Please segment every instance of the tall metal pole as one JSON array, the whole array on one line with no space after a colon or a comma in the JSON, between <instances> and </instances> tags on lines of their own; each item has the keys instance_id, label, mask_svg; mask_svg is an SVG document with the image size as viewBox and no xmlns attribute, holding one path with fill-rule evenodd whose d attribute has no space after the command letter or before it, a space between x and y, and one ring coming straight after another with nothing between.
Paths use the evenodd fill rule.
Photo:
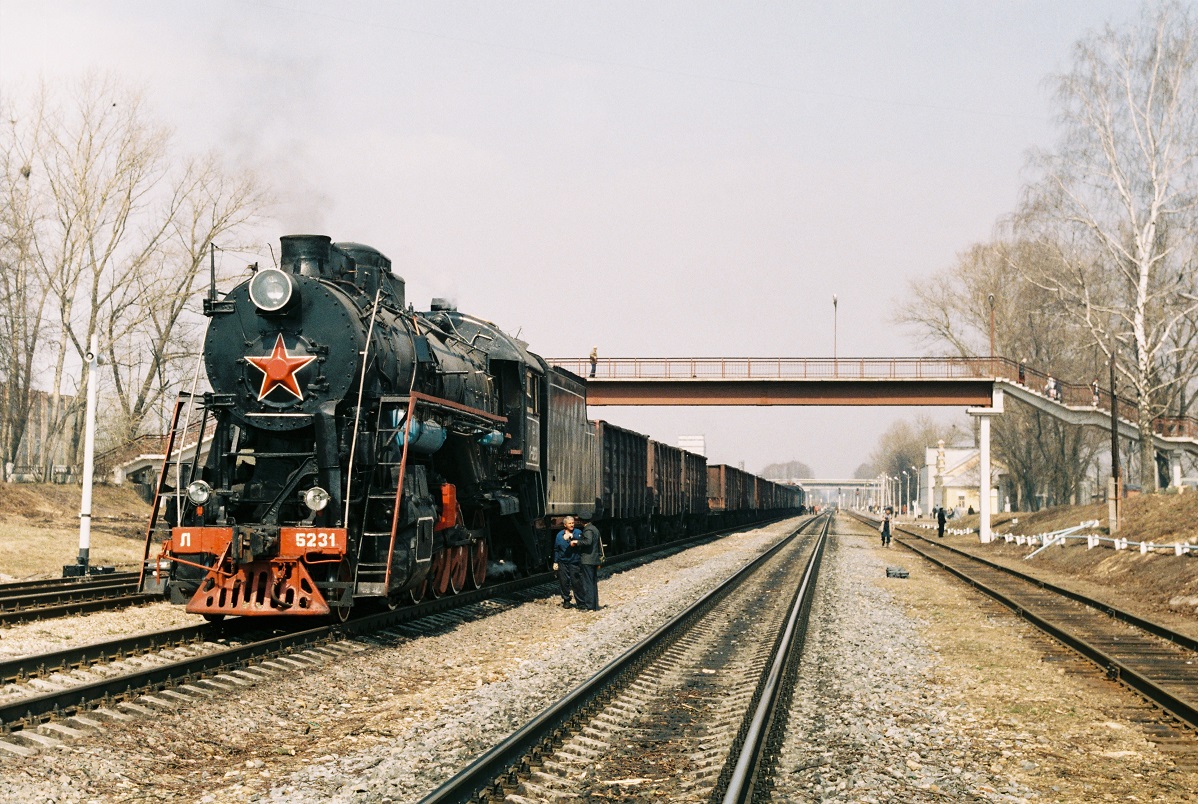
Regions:
<instances>
[{"instance_id":1,"label":"tall metal pole","mask_svg":"<svg viewBox=\"0 0 1198 804\"><path fill-rule=\"evenodd\" d=\"M834 341L833 345L834 369L834 376L838 376L838 300L837 294L833 294L834 324Z\"/></svg>"},{"instance_id":2,"label":"tall metal pole","mask_svg":"<svg viewBox=\"0 0 1198 804\"><path fill-rule=\"evenodd\" d=\"M987 298L989 307L989 327L990 355L991 361L995 356L995 298L994 294L988 294Z\"/></svg>"},{"instance_id":3,"label":"tall metal pole","mask_svg":"<svg viewBox=\"0 0 1198 804\"><path fill-rule=\"evenodd\" d=\"M1111 414L1110 418L1111 440L1111 453L1112 479L1109 490L1108 516L1109 520L1109 532L1113 534L1118 531L1120 514L1121 478L1120 457L1118 439L1118 398L1116 388L1116 371L1115 367L1116 353L1113 344L1109 364L1109 377L1111 396Z\"/></svg>"},{"instance_id":4,"label":"tall metal pole","mask_svg":"<svg viewBox=\"0 0 1198 804\"><path fill-rule=\"evenodd\" d=\"M76 567L64 566L64 575L84 575L88 573L90 547L90 532L94 467L95 429L97 389L98 352L98 336L93 333L90 340L90 349L86 356L88 364L88 376L86 396L84 456L80 520L79 550Z\"/></svg>"},{"instance_id":5,"label":"tall metal pole","mask_svg":"<svg viewBox=\"0 0 1198 804\"><path fill-rule=\"evenodd\" d=\"M919 483L920 480L919 471L913 464L911 468L913 472L915 493L914 494L914 500L920 500Z\"/></svg>"}]
</instances>

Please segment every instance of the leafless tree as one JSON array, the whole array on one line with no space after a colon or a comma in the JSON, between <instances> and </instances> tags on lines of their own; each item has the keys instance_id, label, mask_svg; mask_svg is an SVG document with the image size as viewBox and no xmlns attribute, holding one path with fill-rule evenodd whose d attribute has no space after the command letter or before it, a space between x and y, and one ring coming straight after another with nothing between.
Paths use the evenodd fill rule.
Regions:
<instances>
[{"instance_id":1,"label":"leafless tree","mask_svg":"<svg viewBox=\"0 0 1198 804\"><path fill-rule=\"evenodd\" d=\"M181 161L171 152L170 131L154 123L141 94L109 76L90 75L70 87L41 87L24 109L15 110L10 119L14 120L0 149L36 179L20 200L10 181L5 219L29 218L26 246L15 240L3 254L21 255L46 296L41 308L28 311L39 323L39 336L53 335L53 342L16 347L50 395L54 435L65 436L72 461L82 419L71 415L89 369L82 359L92 334L98 335L105 362L102 378L106 396L117 399L120 414L108 416L109 432L119 438L133 437L178 381L179 363L199 351L193 332L198 289L207 273L201 269L213 243L232 236L262 211L268 200L252 176L230 177L214 156ZM83 381L76 387L68 369L83 362ZM54 449L48 449L43 460L53 460Z\"/></svg>"},{"instance_id":2,"label":"leafless tree","mask_svg":"<svg viewBox=\"0 0 1198 804\"><path fill-rule=\"evenodd\" d=\"M933 349L968 356L989 353L990 303L995 307L995 353L1052 373L1057 377L1082 383L1095 376L1099 363L1088 332L1074 324L1055 295L1009 270L1013 262L1029 265L1053 258L1037 243L998 241L976 245L961 255L956 264L926 279L911 283L906 299L897 307L896 318L913 329ZM1037 507L1040 501L1066 502L1077 498L1082 482L1104 443L1100 434L1062 425L1042 412L1012 403L992 424L994 456L1008 471L1014 481L1017 506Z\"/></svg>"},{"instance_id":3,"label":"leafless tree","mask_svg":"<svg viewBox=\"0 0 1198 804\"><path fill-rule=\"evenodd\" d=\"M1183 353L1191 335L1183 331L1195 313L1196 285L1192 261L1198 191L1195 157L1198 144L1198 33L1189 9L1173 1L1145 7L1139 21L1123 30L1109 26L1076 44L1071 71L1054 78L1062 137L1056 149L1033 155L1032 166L1039 178L1029 188L1015 223L1020 236L1035 241L1052 259L1012 263L1028 280L1057 297L1063 310L1088 331L1094 344L1108 357L1120 342L1118 370L1139 404L1141 488L1155 490L1157 482L1153 452L1153 423L1194 370L1193 355Z\"/></svg>"},{"instance_id":4,"label":"leafless tree","mask_svg":"<svg viewBox=\"0 0 1198 804\"><path fill-rule=\"evenodd\" d=\"M925 415L919 415L910 420L899 420L886 429L879 439L878 445L870 456L870 465L879 473L883 473L900 478L903 473L912 474L911 466L923 467L926 447L935 446L940 439L950 438L951 426L937 422ZM914 477L909 481L914 489Z\"/></svg>"},{"instance_id":5,"label":"leafless tree","mask_svg":"<svg viewBox=\"0 0 1198 804\"><path fill-rule=\"evenodd\" d=\"M18 119L7 97L0 110L4 117L4 135L0 140L0 173L3 177L0 200L0 379L3 383L2 406L0 410L0 463L16 461L19 447L26 434L39 365L47 329L44 318L48 307L48 287L37 263L35 243L41 212L36 201L43 178L33 170L34 157L42 150L45 134L44 108L38 103L26 111L27 118Z\"/></svg>"}]
</instances>

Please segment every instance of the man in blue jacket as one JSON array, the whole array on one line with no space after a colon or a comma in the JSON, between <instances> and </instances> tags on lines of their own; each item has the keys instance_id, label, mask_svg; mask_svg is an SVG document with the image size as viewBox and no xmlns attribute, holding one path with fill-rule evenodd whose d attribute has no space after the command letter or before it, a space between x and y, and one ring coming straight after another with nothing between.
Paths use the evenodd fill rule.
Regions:
<instances>
[{"instance_id":1,"label":"man in blue jacket","mask_svg":"<svg viewBox=\"0 0 1198 804\"><path fill-rule=\"evenodd\" d=\"M553 568L557 573L562 600L562 608L572 608L571 591L577 584L576 577L579 571L580 554L575 545L581 534L575 527L575 520L573 516L567 516L564 521L564 527L556 536L554 545Z\"/></svg>"}]
</instances>

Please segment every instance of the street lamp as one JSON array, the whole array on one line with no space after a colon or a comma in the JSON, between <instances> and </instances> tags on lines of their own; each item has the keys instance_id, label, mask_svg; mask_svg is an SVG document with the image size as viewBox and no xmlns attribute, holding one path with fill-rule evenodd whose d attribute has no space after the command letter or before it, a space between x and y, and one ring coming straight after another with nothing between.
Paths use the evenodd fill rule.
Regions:
<instances>
[{"instance_id":1,"label":"street lamp","mask_svg":"<svg viewBox=\"0 0 1198 804\"><path fill-rule=\"evenodd\" d=\"M919 470L913 465L911 467L913 473L915 488L914 500L919 501L920 499L919 487L920 475Z\"/></svg>"},{"instance_id":2,"label":"street lamp","mask_svg":"<svg viewBox=\"0 0 1198 804\"><path fill-rule=\"evenodd\" d=\"M908 473L905 469L901 471L902 479L902 495L900 498L900 513L903 509L903 500L907 500L907 507L909 511L909 500L910 502Z\"/></svg>"},{"instance_id":3,"label":"street lamp","mask_svg":"<svg viewBox=\"0 0 1198 804\"><path fill-rule=\"evenodd\" d=\"M995 356L995 298L994 294L988 294L987 301L988 301L990 316L990 326L989 330L990 340L990 356L992 361Z\"/></svg>"},{"instance_id":4,"label":"street lamp","mask_svg":"<svg viewBox=\"0 0 1198 804\"><path fill-rule=\"evenodd\" d=\"M833 294L834 324L834 347L833 351L834 361L838 358L838 346L837 342L838 328L838 298L836 294Z\"/></svg>"}]
</instances>

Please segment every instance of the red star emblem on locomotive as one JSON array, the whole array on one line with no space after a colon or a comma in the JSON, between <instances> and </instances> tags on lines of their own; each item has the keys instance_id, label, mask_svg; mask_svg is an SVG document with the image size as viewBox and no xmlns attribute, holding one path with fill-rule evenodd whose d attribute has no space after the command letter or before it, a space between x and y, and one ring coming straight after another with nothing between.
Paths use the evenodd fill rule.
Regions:
<instances>
[{"instance_id":1,"label":"red star emblem on locomotive","mask_svg":"<svg viewBox=\"0 0 1198 804\"><path fill-rule=\"evenodd\" d=\"M303 396L295 374L317 358L313 356L291 356L288 352L280 332L270 355L257 357L247 356L246 361L264 374L258 398L262 400L277 387L281 387L297 399L302 400Z\"/></svg>"}]
</instances>

